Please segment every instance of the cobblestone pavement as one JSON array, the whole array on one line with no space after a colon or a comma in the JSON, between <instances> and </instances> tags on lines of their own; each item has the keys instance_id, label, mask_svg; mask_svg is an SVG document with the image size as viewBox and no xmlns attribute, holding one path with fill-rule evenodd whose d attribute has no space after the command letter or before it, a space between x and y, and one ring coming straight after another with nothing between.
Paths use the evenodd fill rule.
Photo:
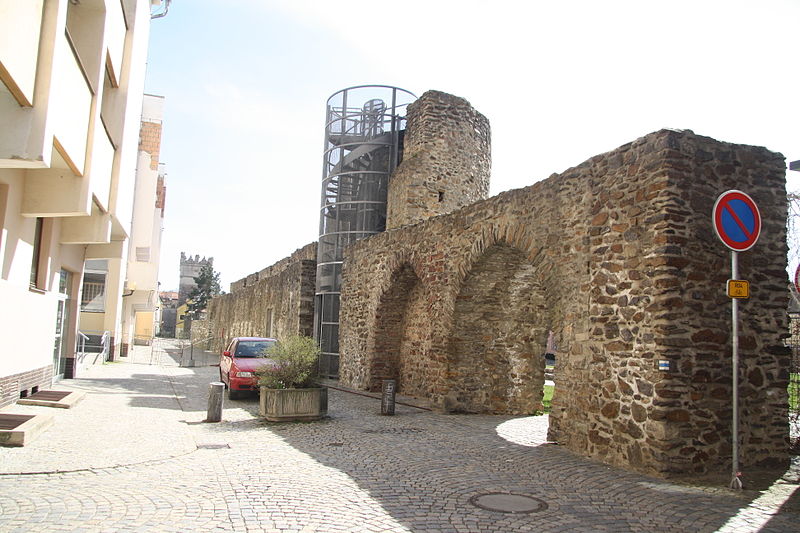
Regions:
<instances>
[{"instance_id":1,"label":"cobblestone pavement","mask_svg":"<svg viewBox=\"0 0 800 533\"><path fill-rule=\"evenodd\" d=\"M257 398L226 402L222 423L205 423L208 382L218 379L216 366L180 367L181 350L167 345L168 351L139 348L128 361L92 368L83 378L61 382L55 388L87 390L87 399L71 410L50 410L57 422L28 447L0 449L0 531L239 531L478 532L555 531L668 532L799 531L800 493L795 479L777 481L766 491L741 491L677 484L616 469L580 458L546 441L546 417L461 416L443 415L398 404L395 417L382 417L377 399L331 390L329 418L320 422L274 425L257 418ZM495 492L536 498L543 503L534 512L502 513L477 506L474 499ZM38 412L47 408L15 405L15 412Z\"/></svg>"}]
</instances>

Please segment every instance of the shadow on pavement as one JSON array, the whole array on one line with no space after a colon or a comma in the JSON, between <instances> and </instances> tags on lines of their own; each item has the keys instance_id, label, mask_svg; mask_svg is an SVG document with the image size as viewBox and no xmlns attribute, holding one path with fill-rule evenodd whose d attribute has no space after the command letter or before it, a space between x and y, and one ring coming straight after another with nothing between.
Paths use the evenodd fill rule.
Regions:
<instances>
[{"instance_id":1,"label":"shadow on pavement","mask_svg":"<svg viewBox=\"0 0 800 533\"><path fill-rule=\"evenodd\" d=\"M559 446L545 443L517 444L501 437L495 429L513 418L482 415L445 415L404 407L393 417L379 416L380 402L331 390L330 418L318 422L274 424L255 419L223 422L218 431L249 432L268 431L321 464L344 473L379 502L385 511L410 530L430 529L445 531L514 531L530 528L573 530L654 531L716 531L725 525L736 528L758 523L766 531L793 531L799 517L797 485L787 485L783 502L776 494L765 497L752 489L734 493L722 486L700 487L627 472L577 456ZM486 493L507 493L530 496L547 503L547 512L503 513L480 508L470 502ZM521 420L521 432L528 423L532 432L537 422L531 417ZM244 408L256 415L258 402ZM758 484L770 485L768 476ZM413 510L425 509L424 517ZM209 431L216 432L213 424L207 425Z\"/></svg>"}]
</instances>

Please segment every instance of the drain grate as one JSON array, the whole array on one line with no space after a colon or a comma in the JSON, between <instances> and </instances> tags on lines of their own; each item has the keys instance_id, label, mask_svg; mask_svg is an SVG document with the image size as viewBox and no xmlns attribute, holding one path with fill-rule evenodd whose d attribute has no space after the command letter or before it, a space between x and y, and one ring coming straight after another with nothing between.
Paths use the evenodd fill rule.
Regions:
<instances>
[{"instance_id":1,"label":"drain grate","mask_svg":"<svg viewBox=\"0 0 800 533\"><path fill-rule=\"evenodd\" d=\"M406 427L404 428L394 428L372 429L363 430L363 433L374 434L401 434L418 433L426 431L420 428Z\"/></svg>"},{"instance_id":2,"label":"drain grate","mask_svg":"<svg viewBox=\"0 0 800 533\"><path fill-rule=\"evenodd\" d=\"M0 430L12 430L23 424L25 422L32 419L36 415L27 415L5 414L0 414Z\"/></svg>"},{"instance_id":3,"label":"drain grate","mask_svg":"<svg viewBox=\"0 0 800 533\"><path fill-rule=\"evenodd\" d=\"M482 509L490 511L512 514L522 514L538 512L546 510L549 506L544 501L530 496L510 493L502 493L499 492L476 495L469 499L470 503Z\"/></svg>"},{"instance_id":4,"label":"drain grate","mask_svg":"<svg viewBox=\"0 0 800 533\"><path fill-rule=\"evenodd\" d=\"M56 402L61 400L70 394L71 394L71 391L63 391L48 390L36 392L27 398L33 400L46 401L51 401Z\"/></svg>"},{"instance_id":5,"label":"drain grate","mask_svg":"<svg viewBox=\"0 0 800 533\"><path fill-rule=\"evenodd\" d=\"M199 449L223 449L230 448L230 444L198 444L197 447Z\"/></svg>"}]
</instances>

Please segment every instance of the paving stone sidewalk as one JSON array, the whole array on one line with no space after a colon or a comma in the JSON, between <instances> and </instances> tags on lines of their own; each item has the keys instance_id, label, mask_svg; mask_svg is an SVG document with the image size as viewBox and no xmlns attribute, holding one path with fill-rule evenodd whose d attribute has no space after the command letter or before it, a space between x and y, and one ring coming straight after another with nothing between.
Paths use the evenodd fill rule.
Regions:
<instances>
[{"instance_id":1,"label":"paving stone sidewalk","mask_svg":"<svg viewBox=\"0 0 800 533\"><path fill-rule=\"evenodd\" d=\"M124 362L98 366L79 379L63 381L56 388L88 390L87 399L70 411L57 410L55 425L26 448L0 448L0 531L111 531L482 532L551 531L674 532L797 531L800 520L800 493L796 480L777 480L769 490L734 493L724 488L677 484L626 472L578 457L546 441L546 417L461 416L443 415L398 404L395 417L382 417L378 400L333 389L330 394L330 417L322 422L275 425L257 418L257 398L226 402L222 423L205 423L208 383L217 379L218 370L206 353L204 366L182 367L188 360L180 347L169 345L148 351L141 346ZM492 498L535 506L532 512L507 513L490 510ZM16 406L22 412L48 408Z\"/></svg>"}]
</instances>

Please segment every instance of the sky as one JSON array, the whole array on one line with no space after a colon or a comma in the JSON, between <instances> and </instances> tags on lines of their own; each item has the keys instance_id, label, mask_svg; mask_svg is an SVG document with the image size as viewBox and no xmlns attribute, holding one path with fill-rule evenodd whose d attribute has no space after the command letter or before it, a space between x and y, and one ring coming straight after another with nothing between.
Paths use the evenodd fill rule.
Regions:
<instances>
[{"instance_id":1,"label":"sky","mask_svg":"<svg viewBox=\"0 0 800 533\"><path fill-rule=\"evenodd\" d=\"M420 95L431 88L463 97L490 120L492 135L492 171L490 195L526 186L661 128L687 129L723 141L768 147L792 161L800 159L800 0L542 1L404 0L400 3L374 0L173 0L167 17L152 20L146 92L166 97L161 157L167 176L167 197L159 276L162 290L177 290L180 253L212 257L226 292L230 283L266 267L317 239L326 101L332 93L350 86L366 84L394 85ZM787 172L788 190L800 190L800 172Z\"/></svg>"}]
</instances>

